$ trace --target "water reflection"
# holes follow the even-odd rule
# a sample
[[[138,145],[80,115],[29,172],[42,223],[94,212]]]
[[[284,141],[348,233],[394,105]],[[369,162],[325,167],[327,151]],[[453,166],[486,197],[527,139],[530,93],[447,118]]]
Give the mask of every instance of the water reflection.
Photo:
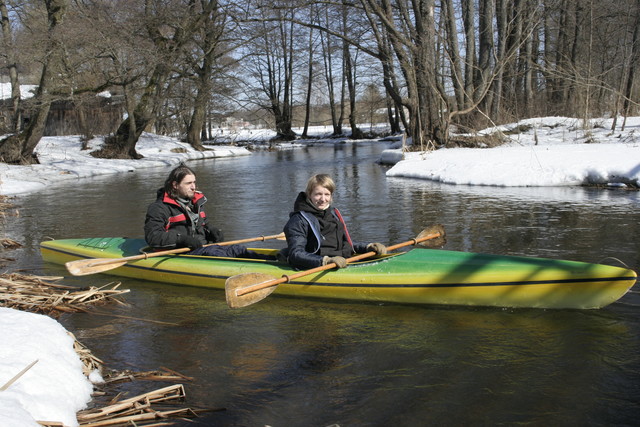
[[[108,349],[109,362],[148,369],[169,364],[171,368],[196,378],[196,383],[187,385],[191,404],[227,408],[224,412],[211,414],[204,425],[375,425],[392,423],[403,425],[481,423],[490,421],[552,423],[563,422],[568,413],[587,424],[599,424],[607,420],[607,407],[613,403],[621,409],[615,419],[629,420],[636,406],[625,406],[622,389],[638,379],[637,322],[625,323],[613,313],[603,315],[571,310],[504,310],[346,304],[324,301],[306,301],[274,297],[247,310],[229,311],[213,291],[206,294],[171,286],[158,289],[143,283],[133,283],[132,304],[156,320],[178,322],[178,326],[133,323],[121,336],[85,337],[91,347]],[[92,327],[81,320],[74,326],[81,331]],[[601,397],[612,395],[614,402],[603,402]]]

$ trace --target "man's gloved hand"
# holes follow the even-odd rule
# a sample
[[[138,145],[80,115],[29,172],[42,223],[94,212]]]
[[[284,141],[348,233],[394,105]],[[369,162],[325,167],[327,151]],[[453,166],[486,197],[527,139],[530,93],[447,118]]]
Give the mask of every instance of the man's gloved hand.
[[[335,256],[331,257],[327,256],[325,256],[324,255],[322,264],[323,266],[331,263],[335,263],[338,268],[344,268],[347,266],[347,262],[345,258],[341,256]]]
[[[205,231],[205,235],[208,242],[212,243],[216,243],[220,242],[224,240],[224,236],[221,230],[217,228],[210,224],[206,224],[204,227]]]
[[[387,249],[385,245],[381,243],[376,242],[374,243],[369,243],[365,248],[369,251],[374,251],[379,255],[383,255],[387,254]]]
[[[195,237],[186,235],[180,235],[177,240],[176,242],[176,246],[181,248],[182,247],[187,247],[192,250],[194,250],[202,247],[203,246],[200,240]]]

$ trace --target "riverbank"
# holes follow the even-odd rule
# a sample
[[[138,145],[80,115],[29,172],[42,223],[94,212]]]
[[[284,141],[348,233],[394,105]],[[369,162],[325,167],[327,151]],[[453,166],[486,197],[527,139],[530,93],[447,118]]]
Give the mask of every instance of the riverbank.
[[[204,151],[196,151],[189,145],[174,138],[144,133],[135,148],[144,158],[137,160],[109,159],[95,158],[89,154],[103,144],[103,138],[95,138],[87,143],[87,149],[83,149],[83,143],[79,136],[43,137],[35,150],[41,164],[25,166],[8,165],[0,162],[0,195],[12,195],[40,191],[53,183],[103,175],[135,172],[139,169],[176,165],[190,160],[220,158],[251,155],[250,151],[242,147],[226,146],[209,147]]]
[[[0,275],[0,325],[2,325],[0,355],[0,425],[18,427],[24,426],[53,425],[77,426],[76,413],[85,408],[92,399],[94,386],[103,382],[100,362],[65,329],[55,318],[64,313],[87,311],[92,306],[121,302],[117,297],[129,291],[118,290],[116,285],[108,289],[92,287],[80,289],[56,283],[63,277],[43,277],[17,273]]]
[[[448,184],[511,187],[601,186],[640,189],[640,117],[627,118],[624,129],[620,128],[621,118],[616,129],[612,131],[613,119],[594,119],[586,127],[582,120],[563,117],[547,117],[523,120],[517,123],[499,126],[481,131],[477,136],[487,136],[504,141],[502,145],[492,148],[457,148],[436,150],[428,153],[416,151],[405,153],[398,149],[388,150],[382,154],[381,162],[394,166],[387,172],[387,177],[399,177],[435,181]],[[463,135],[470,139],[474,135]]]
[[[628,117],[623,131],[619,126],[612,132],[612,119],[594,119],[585,126],[582,120],[563,117],[548,117],[529,119],[480,131],[476,136],[491,135],[505,142],[500,146],[493,148],[450,148],[431,151],[406,151],[397,143],[380,140],[391,147],[383,152],[379,161],[392,166],[386,176],[437,181],[455,185],[516,186],[563,186],[598,185],[639,188],[640,178],[640,117]],[[102,175],[122,173],[134,173],[145,168],[168,166],[199,159],[209,159],[252,155],[248,148],[231,145],[206,145],[207,151],[196,151],[189,145],[174,138],[144,133],[135,149],[145,157],[137,160],[96,159],[89,154],[104,142],[100,137],[89,141],[87,150],[83,150],[80,136],[44,137],[35,149],[41,164],[26,166],[0,164],[0,195],[14,195],[43,190],[52,183]],[[332,144],[348,142],[344,139],[337,140],[328,136],[326,126],[309,130],[314,140],[301,143],[280,145],[289,149],[297,149],[312,144]],[[246,131],[218,138],[227,142],[241,140],[266,143],[276,134],[271,131]],[[459,135],[470,139],[475,135]]]

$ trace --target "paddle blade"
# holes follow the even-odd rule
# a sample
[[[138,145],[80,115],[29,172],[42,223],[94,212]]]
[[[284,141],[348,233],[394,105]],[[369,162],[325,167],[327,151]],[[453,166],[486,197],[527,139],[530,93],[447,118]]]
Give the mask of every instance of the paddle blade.
[[[434,248],[441,248],[445,245],[446,241],[446,234],[444,226],[440,224],[434,224],[424,229],[416,238],[417,241],[422,238],[432,234],[438,233],[441,235],[436,238],[423,241],[418,244],[425,247]]]
[[[237,295],[237,290],[276,279],[273,276],[261,273],[243,273],[228,278],[225,283],[225,291],[227,304],[231,308],[241,308],[255,303],[265,298],[275,290],[277,286],[272,286],[242,295]]]
[[[65,263],[65,266],[70,273],[75,276],[80,276],[93,274],[111,270],[126,264],[128,260],[117,260],[117,259],[105,261],[105,259],[87,259],[85,260],[78,260]]]

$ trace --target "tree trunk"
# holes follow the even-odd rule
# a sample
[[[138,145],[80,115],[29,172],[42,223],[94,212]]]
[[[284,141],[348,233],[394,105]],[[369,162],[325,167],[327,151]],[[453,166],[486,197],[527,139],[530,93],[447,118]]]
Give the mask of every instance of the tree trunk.
[[[570,26],[571,22],[569,18],[570,14],[570,4],[569,0],[562,0],[562,4],[560,7],[559,27],[555,52],[555,76],[553,80],[554,84],[552,88],[552,103],[562,108],[561,105],[564,105],[567,99],[567,94],[568,80],[561,77],[569,69],[568,60],[570,56],[570,41],[569,34],[572,32]],[[564,108],[566,114],[571,115],[574,108]]]
[[[418,102],[417,109],[411,112],[416,115],[411,115],[414,141],[432,146],[446,143],[446,132],[442,114],[444,106],[441,95],[438,91],[437,80],[435,72],[435,29],[434,0],[428,0],[420,1],[416,0],[416,8],[420,12],[416,18],[417,24],[421,29],[422,37],[417,39],[416,54],[416,83],[417,88],[416,97]]]
[[[311,104],[311,97],[313,80],[314,76],[313,69],[313,55],[314,51],[313,42],[313,31],[311,28],[309,31],[309,43],[308,47],[309,51],[308,61],[307,80],[307,91],[305,101],[305,113],[304,126],[302,134],[303,139],[307,137],[309,127]]]
[[[335,94],[335,86],[333,72],[333,63],[332,59],[333,55],[333,48],[331,36],[326,35],[322,31],[320,34],[322,46],[325,80],[327,85],[327,94],[329,106],[331,122],[334,136],[341,134],[341,126],[338,120],[338,115]],[[327,18],[327,24],[329,21],[327,16]]]
[[[507,60],[506,55],[506,48],[508,35],[507,30],[508,26],[507,3],[508,0],[497,0],[496,5],[496,10],[497,52],[497,60],[502,64]],[[497,71],[495,78],[492,84],[492,98],[490,110],[490,115],[494,120],[498,120],[501,112],[501,106],[503,94],[503,86],[504,66],[500,66]]]
[[[351,130],[351,139],[362,139],[364,135],[362,131],[358,128],[357,123],[356,86],[352,61],[348,43],[345,42],[343,52],[345,78],[347,83],[349,102],[349,114],[348,118]]]
[[[133,107],[131,97],[126,95],[129,115],[119,126],[115,134],[106,138],[102,148],[91,153],[94,157],[103,158],[132,159],[139,159],[144,157],[136,151],[135,147],[142,133],[153,121],[158,93],[165,83],[168,73],[168,69],[162,64],[157,64],[153,74],[146,85],[144,93],[137,105]]]
[[[202,144],[202,133],[205,125],[206,111],[206,107],[208,103],[209,94],[208,90],[199,89],[195,99],[193,112],[187,130],[187,143],[191,145],[196,151],[203,151],[204,147]]]
[[[398,89],[399,85],[396,74],[394,63],[391,52],[391,46],[388,33],[384,32],[380,37],[378,41],[379,45],[380,57],[383,73],[383,84],[385,88],[385,97],[389,122],[392,134],[396,134],[402,131],[400,123],[406,124],[403,107],[402,98]]]
[[[275,119],[276,133],[276,139],[288,141],[296,139],[296,135],[292,128],[292,107],[291,102],[293,78],[293,60],[294,56],[293,47],[293,32],[294,24],[290,22],[288,28],[284,25],[284,21],[279,23],[281,51],[283,56],[283,70],[284,74],[281,82],[274,77],[274,84],[281,84],[282,92],[282,98],[280,99],[277,94],[278,92],[274,85],[272,100],[272,110]]]
[[[28,125],[24,131],[0,142],[0,160],[14,164],[28,164],[37,163],[37,159],[34,153],[35,148],[42,138],[51,104],[51,98],[48,91],[55,74],[52,70],[52,64],[57,58],[60,48],[55,32],[61,24],[65,14],[68,0],[51,0],[45,2],[48,16],[48,54],[44,57],[40,82],[34,99],[35,103],[35,108]]]
[[[222,34],[224,29],[223,20],[219,20],[219,14],[217,8],[217,1],[208,1],[203,3],[203,9],[199,13],[201,17],[203,38],[201,43],[197,43],[200,48],[200,52],[202,65],[198,66],[199,60],[194,64],[196,79],[195,78],[196,94],[193,106],[193,111],[187,129],[187,142],[196,150],[201,151],[205,150],[202,144],[202,135],[206,133],[206,122],[207,110],[211,93],[211,83],[215,64],[219,49],[217,49]]]
[[[625,115],[625,119],[631,112],[630,109],[632,96],[632,92],[635,76],[635,71],[640,64],[640,0],[636,0],[636,18],[634,28],[632,45],[631,58],[629,62],[629,70],[627,74],[627,83],[624,95],[623,107],[623,111]],[[624,130],[626,123],[626,118],[621,129]]]
[[[392,5],[389,1],[381,3],[375,0],[360,0],[370,21],[378,41],[384,39],[385,35],[381,34],[381,27],[387,33],[395,58],[402,72],[405,82],[402,92],[389,86],[389,93],[396,99],[402,99],[402,104],[408,109],[410,121],[407,127],[415,145],[424,145],[437,146],[446,143],[447,125],[443,115],[446,108],[446,95],[441,91],[436,74],[435,27],[434,0],[395,0]],[[383,55],[376,55],[383,63],[389,59]]]
[[[466,53],[465,58],[465,78],[464,83],[465,107],[469,106],[473,103],[472,98],[474,91],[475,93],[474,80],[474,73],[477,66],[475,42],[476,38],[475,31],[475,11],[474,0],[462,0],[462,16],[466,43],[465,48]]]
[[[340,113],[337,122],[337,126],[338,126],[337,130],[336,135],[342,135],[343,133],[342,127],[344,122],[344,117],[346,109],[346,78],[345,73],[341,73],[341,78],[340,101],[339,103]]]
[[[355,66],[352,61],[349,43],[345,40],[343,43],[343,72],[344,72],[347,85],[349,98],[349,116],[348,118],[351,130],[351,139],[362,139],[364,136],[363,132],[357,127],[357,115],[356,92],[356,87]],[[343,27],[343,32],[346,36],[349,25],[347,9],[345,5],[342,9]]]
[[[14,50],[13,35],[11,29],[11,22],[6,5],[6,1],[0,0],[0,16],[2,25],[3,43],[10,80],[11,88],[11,98],[12,106],[11,121],[9,131],[15,133],[19,131],[21,123],[20,104],[20,88],[18,76],[15,51]]]
[[[455,9],[452,0],[441,0],[441,7],[443,15],[443,19],[446,30],[446,41],[445,48],[450,59],[452,78],[452,84],[453,86],[457,110],[462,110],[464,107],[464,77],[463,77],[459,45],[458,40],[458,31],[455,16]]]
[[[579,56],[583,27],[586,23],[584,21],[584,8],[580,2],[576,2],[572,21],[573,23],[573,36],[571,40],[569,48],[571,52],[565,73],[569,76],[570,70],[579,70],[578,64]],[[578,93],[580,88],[577,85],[578,82],[574,79],[568,80],[569,82],[567,86],[567,106],[577,106],[579,103],[579,98]],[[586,79],[587,85],[587,90],[589,90],[589,83],[590,76],[583,76],[580,79],[580,74],[576,72],[576,76],[581,80]],[[590,58],[592,51],[587,45],[587,51]],[[584,105],[584,111],[588,111],[588,105]],[[586,70],[588,75],[591,70]],[[591,59],[589,58],[588,62],[590,63]]]
[[[493,65],[495,65],[494,50],[494,29],[493,24],[495,5],[493,0],[481,0],[479,3],[479,13],[478,26],[479,32],[478,65],[474,87],[474,102],[480,104],[483,110],[487,108],[486,99],[487,88],[491,81],[491,76],[493,72]]]

